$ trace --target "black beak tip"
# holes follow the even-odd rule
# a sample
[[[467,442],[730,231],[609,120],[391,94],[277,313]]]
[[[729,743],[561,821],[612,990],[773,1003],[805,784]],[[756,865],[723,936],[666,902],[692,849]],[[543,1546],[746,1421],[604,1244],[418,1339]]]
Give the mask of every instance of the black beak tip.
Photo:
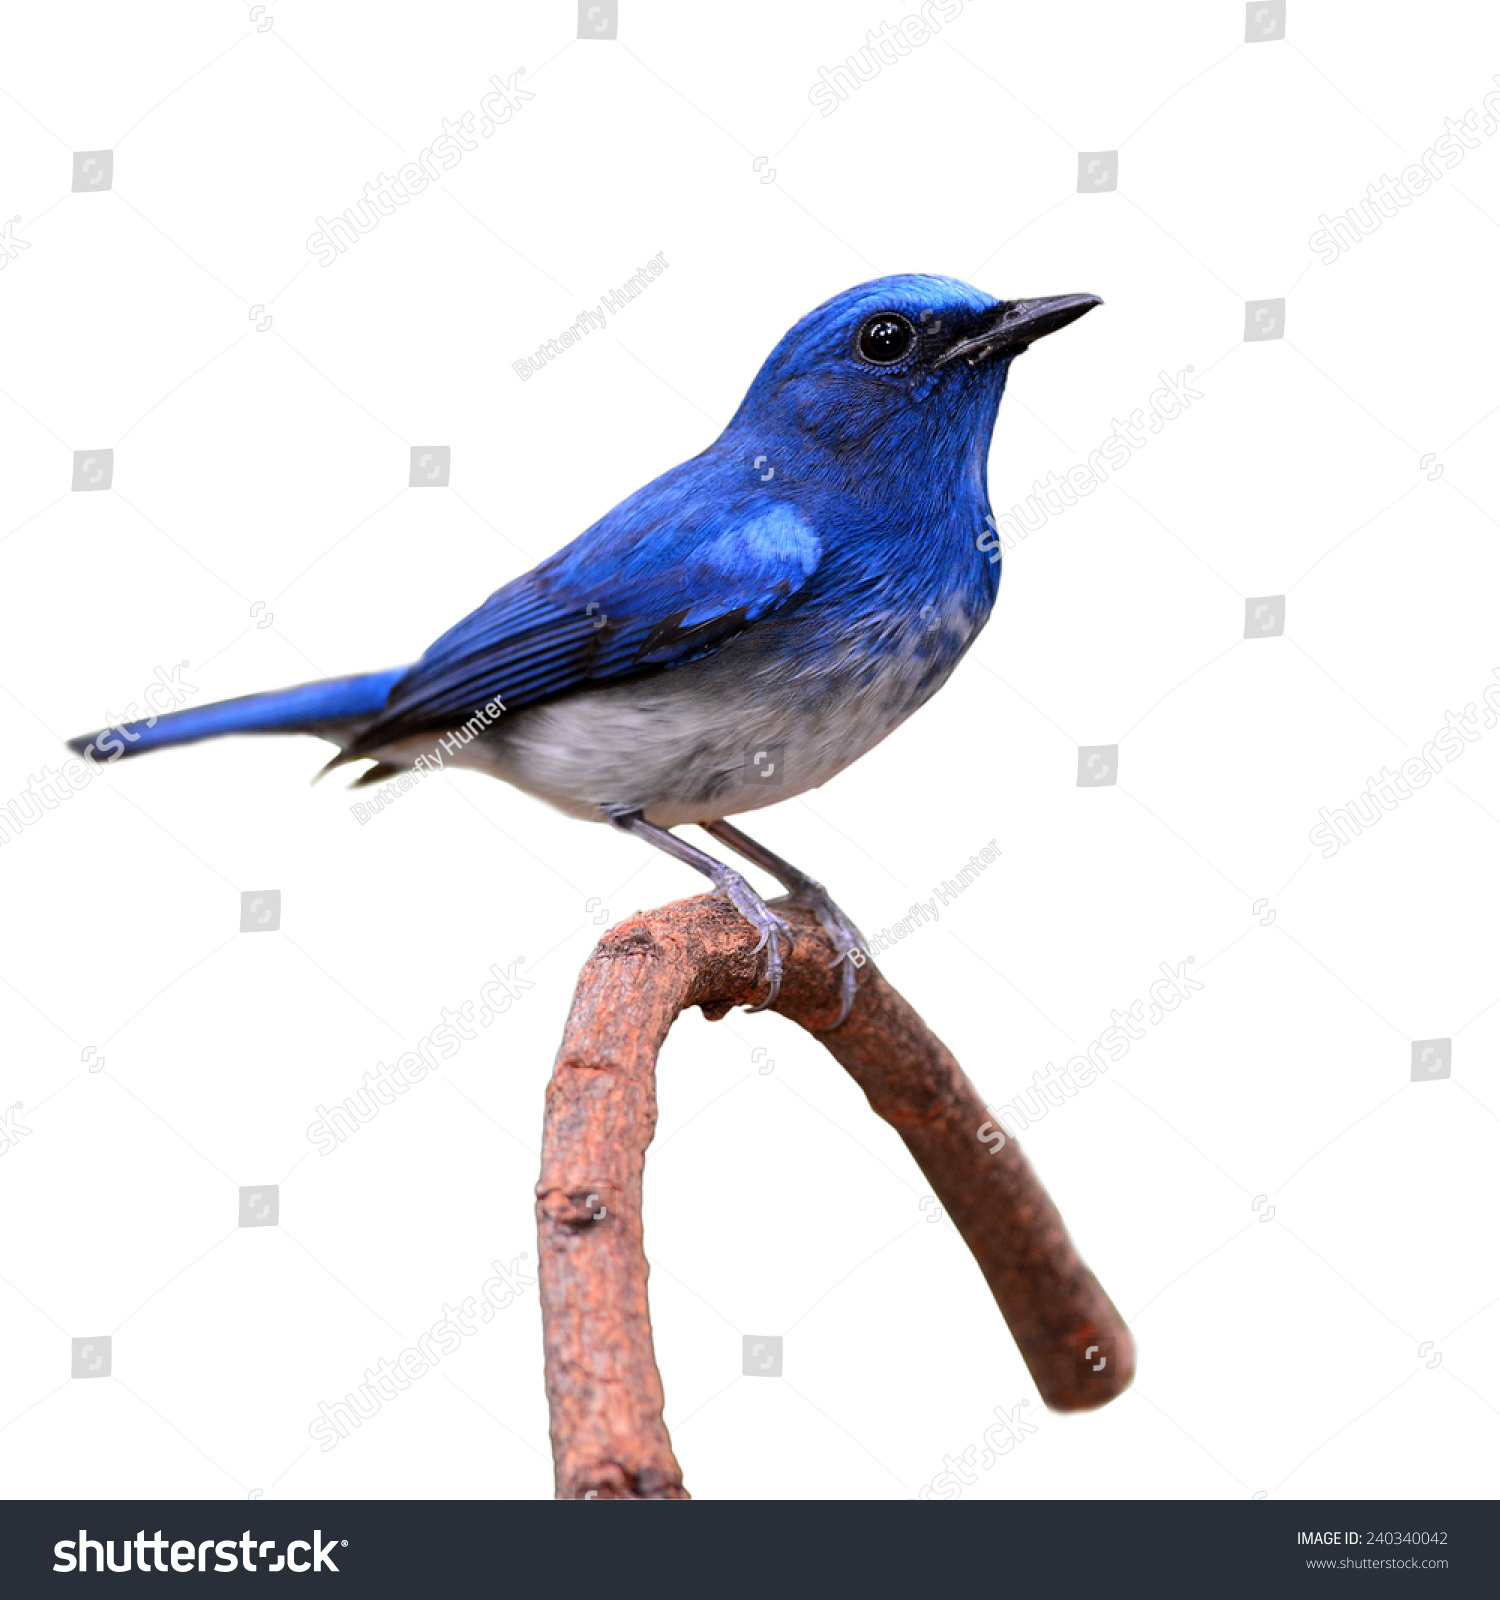
[[[1000,303],[980,330],[957,342],[942,356],[939,365],[961,357],[971,365],[995,355],[1013,356],[1024,352],[1035,341],[1066,326],[1103,303],[1102,298],[1091,294],[1072,294]]]
[[[1029,344],[1068,325],[1103,303],[1102,298],[1091,294],[1071,294],[1013,303],[1007,313],[1004,326],[1019,341]]]

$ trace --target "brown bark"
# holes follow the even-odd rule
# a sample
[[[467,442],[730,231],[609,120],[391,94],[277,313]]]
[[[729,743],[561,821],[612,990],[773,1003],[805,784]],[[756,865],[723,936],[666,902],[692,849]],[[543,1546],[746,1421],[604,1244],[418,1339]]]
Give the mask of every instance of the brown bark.
[[[581,973],[548,1093],[537,1208],[547,1387],[559,1498],[686,1498],[680,1471],[662,1418],[663,1392],[652,1345],[641,1215],[644,1157],[656,1123],[655,1066],[660,1046],[680,1011],[698,1004],[711,1019],[764,996],[764,961],[749,925],[721,898],[705,896],[634,916],[604,936]],[[956,1062],[901,996],[867,963],[850,1018],[826,1032],[839,1007],[832,948],[810,914],[777,904],[796,937],[775,1009],[810,1030],[860,1085],[876,1112],[897,1130],[972,1252],[1047,1405],[1064,1411],[1093,1408],[1117,1396],[1133,1378],[1135,1352],[1125,1324],[1071,1244],[1058,1213],[1013,1139],[998,1148],[977,1134],[990,1115]]]

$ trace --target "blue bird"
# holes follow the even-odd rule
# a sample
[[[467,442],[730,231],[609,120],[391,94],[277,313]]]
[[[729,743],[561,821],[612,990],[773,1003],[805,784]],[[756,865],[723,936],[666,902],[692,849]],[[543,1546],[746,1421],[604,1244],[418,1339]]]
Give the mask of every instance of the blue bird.
[[[852,1005],[865,952],[860,933],[819,884],[724,820],[821,785],[882,740],[941,687],[989,618],[999,582],[998,550],[987,530],[986,460],[999,404],[1013,357],[1101,302],[1088,294],[1003,302],[949,277],[896,274],[839,293],[798,322],[772,350],[726,429],[705,451],[650,481],[537,568],[509,582],[429,647],[416,665],[263,693],[120,725],[69,742],[96,762],[232,733],[312,733],[340,747],[328,768],[371,759],[356,787],[415,767],[463,766],[488,772],[576,817],[612,823],[705,874],[759,933],[767,958],[768,1007],[778,994],[788,927],[737,872],[669,831],[691,822],[774,877],[828,932],[842,964],[841,1023]]]

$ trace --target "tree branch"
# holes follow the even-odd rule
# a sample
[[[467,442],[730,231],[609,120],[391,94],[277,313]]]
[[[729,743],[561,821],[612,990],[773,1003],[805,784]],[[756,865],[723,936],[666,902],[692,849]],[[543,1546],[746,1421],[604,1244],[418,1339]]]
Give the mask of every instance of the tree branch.
[[[658,1052],[678,1014],[696,1004],[712,1019],[764,996],[764,958],[747,923],[720,897],[704,896],[633,917],[606,935],[583,968],[548,1092],[537,1208],[547,1391],[559,1498],[686,1498],[687,1492],[662,1418],[663,1392],[652,1345],[641,1215],[644,1157],[656,1124],[655,1067]],[[977,1137],[990,1114],[952,1056],[871,964],[866,966],[850,1018],[827,1032],[839,1008],[833,949],[809,913],[777,903],[795,936],[776,1010],[811,1031],[858,1083],[873,1107],[901,1136],[977,1261],[1047,1405],[1064,1411],[1097,1407],[1118,1395],[1134,1377],[1134,1352],[1129,1330],[1072,1245],[1057,1211],[1014,1141]]]

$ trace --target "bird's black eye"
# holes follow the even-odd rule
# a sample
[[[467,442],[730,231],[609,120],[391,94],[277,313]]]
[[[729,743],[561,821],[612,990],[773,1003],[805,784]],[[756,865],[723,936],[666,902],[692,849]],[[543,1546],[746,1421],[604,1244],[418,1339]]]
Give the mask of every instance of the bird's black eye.
[[[865,359],[875,364],[888,365],[901,360],[911,349],[916,337],[916,329],[906,317],[898,313],[882,313],[870,319],[860,330],[857,343],[859,354]]]

